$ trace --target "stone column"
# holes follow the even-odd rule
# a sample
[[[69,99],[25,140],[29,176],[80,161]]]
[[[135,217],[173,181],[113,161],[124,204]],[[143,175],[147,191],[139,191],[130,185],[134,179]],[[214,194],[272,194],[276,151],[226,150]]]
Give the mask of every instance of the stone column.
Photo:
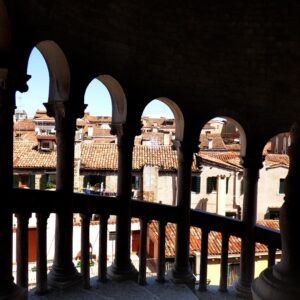
[[[274,300],[285,299],[300,299],[300,249],[300,245],[298,240],[299,234],[299,226],[300,196],[299,184],[300,172],[300,121],[298,121],[292,126],[291,133],[291,144],[288,150],[288,154],[290,159],[289,171],[285,181],[285,201],[280,210],[280,230],[282,242],[282,255],[280,263],[263,271],[258,278],[254,282],[252,287],[253,299],[270,299]]]
[[[16,82],[9,82],[8,69],[0,69],[0,171],[0,188],[3,192],[5,190],[9,193],[13,184],[13,119],[15,104],[15,94],[17,86],[15,86]],[[9,299],[26,299],[26,291],[14,284],[12,274],[12,211],[8,208],[9,199],[4,198],[1,202],[0,225],[1,230],[0,239],[0,266],[0,300]],[[18,88],[21,91],[25,91],[27,87],[26,84],[27,78],[23,77],[23,88]]]
[[[245,232],[244,238],[242,240],[241,252],[240,273],[240,277],[234,284],[235,289],[238,294],[244,297],[251,297],[251,285],[254,278],[255,256],[255,242],[254,231],[256,223],[257,205],[257,187],[259,176],[259,169],[262,168],[263,156],[253,157],[249,157],[247,156],[242,159],[242,163],[244,168],[244,190],[243,211],[243,215],[242,220],[244,224]]]
[[[117,216],[116,231],[116,238],[115,259],[112,265],[108,270],[108,276],[116,280],[137,279],[137,271],[131,262],[130,253],[131,229],[131,187],[132,165],[132,155],[134,143],[135,133],[131,131],[122,124],[112,124],[112,133],[118,135],[118,174],[117,195],[119,203],[119,215]]]
[[[74,141],[76,125],[76,118],[83,114],[85,105],[79,107],[68,101],[53,101],[45,104],[48,115],[55,117],[55,123],[57,147],[56,185],[56,190],[61,192],[63,207],[62,211],[56,214],[55,245],[55,249],[54,262],[51,271],[48,276],[48,285],[54,288],[63,289],[75,285],[82,280],[72,261],[73,259],[72,247],[73,225],[73,217],[71,196],[73,192],[74,174]]]
[[[175,262],[173,267],[168,274],[169,279],[176,283],[184,283],[194,285],[195,281],[195,277],[192,272],[190,265],[189,258],[190,232],[190,215],[191,193],[191,169],[193,158],[193,150],[190,144],[176,141],[174,144],[177,150],[178,164],[178,181],[177,206],[179,217],[176,234],[176,245]]]

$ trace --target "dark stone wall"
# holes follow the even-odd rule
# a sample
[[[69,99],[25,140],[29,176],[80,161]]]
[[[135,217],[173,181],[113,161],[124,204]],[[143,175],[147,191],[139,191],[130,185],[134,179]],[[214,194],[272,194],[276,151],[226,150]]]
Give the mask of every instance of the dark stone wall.
[[[89,81],[100,74],[110,74],[120,82],[127,96],[129,119],[135,121],[149,100],[161,96],[168,97],[176,102],[183,112],[189,130],[200,127],[212,117],[224,115],[232,117],[240,123],[251,138],[262,143],[279,131],[287,130],[300,113],[300,17],[300,3],[296,1],[273,0],[231,1],[218,0],[212,1],[189,0],[185,1],[141,1],[136,0],[124,1],[66,0],[62,1],[36,0],[12,0],[9,9],[13,25],[13,36],[17,52],[32,46],[40,40],[52,39],[62,48],[70,65],[73,93],[82,94]],[[82,97],[74,97],[79,102]]]

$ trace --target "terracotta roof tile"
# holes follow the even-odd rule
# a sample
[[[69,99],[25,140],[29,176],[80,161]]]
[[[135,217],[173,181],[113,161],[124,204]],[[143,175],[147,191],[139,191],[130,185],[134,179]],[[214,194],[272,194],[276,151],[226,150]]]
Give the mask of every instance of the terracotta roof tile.
[[[56,151],[47,152],[37,151],[38,145],[36,141],[14,141],[14,145],[13,162],[14,168],[43,168],[52,169],[56,168]]]
[[[200,148],[201,150],[205,149],[208,150],[208,140],[211,139],[212,141],[212,150],[226,150],[226,146],[222,138],[219,134],[200,134]]]
[[[289,156],[285,154],[267,154],[265,158],[265,159],[267,166],[273,166],[278,165],[289,166]]]
[[[176,229],[176,224],[168,223],[166,227],[166,232],[165,253],[166,257],[175,257]],[[210,231],[208,239],[208,256],[217,256],[221,255],[222,245],[222,236],[220,232]],[[201,229],[194,227],[190,227],[190,255],[193,255],[195,251],[201,251]],[[230,236],[229,241],[229,255],[239,255],[241,250],[241,239],[235,236]],[[158,240],[158,221],[152,221],[149,225],[149,235],[151,239],[157,242]],[[279,229],[279,220],[263,220],[258,222],[258,224],[275,229]],[[263,253],[268,252],[268,248],[264,245],[256,242],[256,253]]]
[[[14,130],[17,131],[34,131],[35,129],[35,124],[32,119],[24,119],[14,123]]]

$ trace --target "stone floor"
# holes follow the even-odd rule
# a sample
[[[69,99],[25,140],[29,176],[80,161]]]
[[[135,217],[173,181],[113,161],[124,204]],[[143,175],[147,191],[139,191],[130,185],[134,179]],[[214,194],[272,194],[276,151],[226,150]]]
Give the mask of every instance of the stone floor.
[[[144,286],[141,286],[136,283],[131,281],[119,282],[108,281],[107,283],[100,283],[94,278],[91,279],[91,289],[87,290],[80,287],[76,287],[65,291],[52,291],[48,294],[43,296],[38,296],[34,293],[34,289],[30,291],[28,299],[33,300],[97,300],[117,300],[121,299],[136,300],[183,300],[181,299],[187,300],[208,299],[212,300],[223,299],[243,299],[235,295],[231,288],[227,293],[220,293],[217,287],[210,285],[207,292],[198,292],[197,289],[193,290],[184,285],[175,285],[169,282],[162,284],[157,283],[154,278],[147,278],[148,285]]]

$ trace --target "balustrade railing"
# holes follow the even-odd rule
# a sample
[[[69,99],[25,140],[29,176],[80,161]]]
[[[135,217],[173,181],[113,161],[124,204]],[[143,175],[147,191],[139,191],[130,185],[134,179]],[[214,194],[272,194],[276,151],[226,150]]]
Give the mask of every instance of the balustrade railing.
[[[59,192],[36,191],[14,189],[12,200],[8,205],[11,212],[16,214],[18,222],[17,233],[17,284],[25,288],[28,288],[28,220],[31,213],[35,212],[37,220],[37,238],[36,293],[41,294],[47,293],[47,256],[46,247],[47,221],[49,214],[65,209],[63,200]],[[88,289],[90,285],[90,244],[89,235],[90,221],[93,213],[100,216],[99,233],[99,244],[98,279],[102,282],[106,282],[107,266],[107,233],[109,216],[121,213],[118,208],[118,198],[105,197],[81,194],[70,195],[73,199],[72,209],[74,213],[80,213],[81,219],[81,272],[83,279],[83,286]],[[146,284],[147,236],[149,222],[153,220],[158,221],[158,239],[157,282],[165,282],[166,265],[165,252],[166,227],[167,223],[178,223],[180,212],[176,207],[136,200],[132,200],[131,205],[132,217],[140,219],[139,273],[138,283],[142,285]],[[200,270],[199,291],[205,291],[207,287],[208,242],[209,232],[216,231],[222,233],[222,245],[220,269],[220,282],[219,289],[224,292],[227,290],[228,246],[230,236],[235,235],[243,240],[244,234],[244,222],[195,210],[190,210],[191,226],[201,228],[201,253]],[[276,230],[257,225],[255,229],[256,242],[267,245],[269,250],[268,261],[269,266],[274,265],[276,250],[281,248],[280,233]]]

